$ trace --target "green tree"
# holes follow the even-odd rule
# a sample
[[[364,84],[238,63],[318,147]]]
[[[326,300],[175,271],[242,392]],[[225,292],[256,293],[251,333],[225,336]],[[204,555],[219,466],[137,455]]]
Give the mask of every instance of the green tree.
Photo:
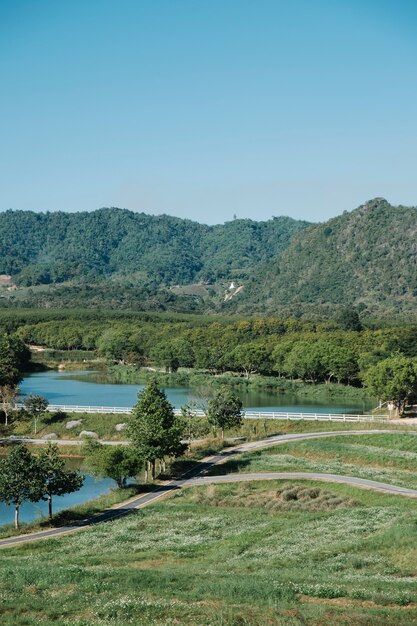
[[[208,403],[208,420],[212,425],[221,429],[221,436],[224,440],[224,429],[239,426],[242,422],[242,402],[229,388],[225,387],[218,390],[212,399]]]
[[[143,464],[143,461],[131,446],[104,446],[97,441],[93,440],[87,444],[86,465],[95,475],[111,478],[116,481],[119,488],[125,488],[128,477],[135,477],[139,472]]]
[[[25,366],[28,362],[30,357],[29,351],[22,340],[15,336],[4,333],[0,335],[0,385],[16,385],[21,379],[21,373]]]
[[[364,383],[371,395],[378,398],[384,402],[392,402],[396,409],[398,415],[403,414],[406,404],[415,400],[417,396],[417,364],[415,360],[410,358],[399,356],[395,356],[384,360],[369,368],[365,373],[363,377]]]
[[[363,328],[357,311],[352,308],[345,308],[336,316],[336,321],[341,329],[347,331],[361,331]]]
[[[175,372],[179,369],[180,362],[173,344],[164,341],[154,346],[151,350],[150,356],[153,361],[159,366],[163,366],[168,374],[169,373]]]
[[[150,467],[152,479],[155,478],[156,459],[160,460],[165,467],[165,456],[178,456],[184,449],[181,439],[184,427],[181,418],[175,416],[173,408],[168,401],[164,392],[158,388],[156,381],[152,380],[139,394],[137,403],[133,409],[128,426],[128,433],[139,457],[146,462],[146,480]]]
[[[320,342],[321,361],[324,366],[326,371],[325,375],[329,383],[334,377],[338,383],[345,382],[349,383],[358,377],[358,361],[353,351],[345,347],[334,345],[324,340]]]
[[[40,417],[46,410],[50,402],[44,397],[30,394],[28,398],[24,402],[25,410],[30,419],[33,419],[34,423],[34,434],[37,434],[37,422]]]
[[[233,369],[239,370],[244,372],[246,379],[249,379],[251,375],[260,372],[270,372],[271,368],[270,357],[270,352],[265,344],[263,344],[259,343],[248,343],[237,346],[230,355],[231,364],[233,365]]]
[[[36,502],[42,499],[44,492],[44,486],[42,478],[36,458],[31,454],[26,446],[20,444],[13,447],[9,455],[0,460],[0,500],[8,505],[13,504],[15,508],[15,527],[19,529],[19,512],[21,504],[25,501],[29,501]]]
[[[52,500],[53,496],[59,496],[79,490],[83,486],[84,477],[77,472],[66,468],[64,459],[59,456],[58,445],[49,443],[47,448],[42,449],[37,458],[38,470],[43,486],[43,499],[48,500],[48,509],[49,519],[52,519]]]

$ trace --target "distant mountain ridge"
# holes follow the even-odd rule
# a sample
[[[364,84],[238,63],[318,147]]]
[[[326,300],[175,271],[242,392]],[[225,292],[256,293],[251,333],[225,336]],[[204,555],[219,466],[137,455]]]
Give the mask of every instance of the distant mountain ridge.
[[[29,211],[8,211],[0,214],[0,274],[11,274],[19,289],[12,293],[6,283],[1,289],[1,305],[108,307],[182,311],[304,316],[312,318],[333,317],[339,308],[354,306],[362,314],[378,317],[417,316],[417,208],[391,205],[384,198],[375,198],[355,209],[318,225],[279,216],[268,221],[234,220],[223,225],[210,226],[166,215],[154,216],[113,208],[81,213],[36,213]],[[233,281],[239,291],[225,293],[226,281]]]
[[[277,257],[288,244],[294,234],[310,224],[285,217],[278,217],[265,222],[257,222],[250,220],[234,220],[223,225],[211,226],[166,215],[156,216],[115,208],[105,208],[92,212],[70,213],[59,212],[43,213],[10,210],[0,214],[0,274],[11,274],[17,284],[24,286],[62,283],[69,280],[88,281],[105,277],[129,277],[137,284],[153,282],[159,285],[186,284],[198,280],[215,280],[232,277],[247,278],[258,263]]]

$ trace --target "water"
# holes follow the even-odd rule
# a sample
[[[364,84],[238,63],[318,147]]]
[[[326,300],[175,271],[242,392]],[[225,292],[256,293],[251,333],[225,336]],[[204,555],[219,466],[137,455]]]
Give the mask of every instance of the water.
[[[101,406],[132,407],[137,401],[137,395],[144,386],[120,383],[100,382],[103,377],[93,372],[63,372],[49,371],[29,375],[24,378],[20,386],[22,397],[28,394],[41,395],[47,398],[51,404],[90,406]],[[275,392],[264,392],[247,391],[239,393],[245,409],[252,411],[273,412],[338,413],[346,413],[361,414],[373,408],[372,402],[344,400],[342,404],[330,399],[311,399],[298,398],[291,394],[282,394]],[[176,408],[180,408],[195,397],[192,389],[185,387],[165,388],[166,395],[171,404]]]
[[[137,401],[137,395],[144,386],[119,383],[102,382],[103,376],[93,372],[63,372],[50,371],[27,375],[19,386],[23,397],[29,394],[41,395],[47,398],[51,404],[62,404],[86,406],[107,406],[132,407]],[[285,394],[249,391],[239,393],[246,410],[268,412],[341,413],[356,413],[361,414],[371,408],[372,404],[368,402],[346,401],[341,404],[331,401],[300,399],[290,394]],[[81,491],[54,498],[54,512],[86,502],[106,493],[116,486],[115,480],[107,479],[99,479],[87,474]],[[20,520],[26,522],[33,521],[43,516],[47,516],[47,502],[30,503],[25,501],[20,510]],[[194,393],[191,388],[165,388],[168,399],[175,408],[179,408],[194,398]],[[14,508],[0,503],[0,525],[14,522]]]
[[[53,497],[53,512],[55,513],[61,510],[70,508],[96,498],[109,492],[116,486],[116,482],[108,478],[97,478],[89,474],[84,474],[85,478],[83,486],[79,491],[61,496],[57,496]],[[25,502],[20,507],[19,518],[21,522],[31,522],[48,516],[48,504],[45,500],[37,503]],[[14,523],[14,505],[8,506],[0,502],[0,525],[9,524]]]

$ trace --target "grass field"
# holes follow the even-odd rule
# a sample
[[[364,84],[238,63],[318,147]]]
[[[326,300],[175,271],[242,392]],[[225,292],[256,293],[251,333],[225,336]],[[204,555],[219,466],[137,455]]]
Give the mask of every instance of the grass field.
[[[314,472],[343,474],[380,481],[407,487],[416,488],[417,484],[417,436],[404,433],[392,434],[351,435],[283,444],[252,453],[247,453],[213,468],[212,473],[220,474],[232,472],[284,471]]]
[[[417,624],[417,547],[416,502],[339,485],[273,482],[212,486],[184,490],[170,498],[129,517],[62,538],[1,550],[0,573],[0,612],[2,626],[31,626],[35,624],[122,626],[129,624],[150,625],[234,626],[275,624],[292,625]]]

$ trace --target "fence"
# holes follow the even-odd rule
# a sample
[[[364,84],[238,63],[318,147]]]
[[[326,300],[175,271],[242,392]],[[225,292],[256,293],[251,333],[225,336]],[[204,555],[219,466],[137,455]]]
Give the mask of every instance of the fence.
[[[243,413],[246,419],[265,419],[286,420],[323,421],[354,422],[380,422],[389,420],[388,416],[377,415],[328,414],[312,413],[269,412],[258,412],[248,411]],[[47,410],[51,412],[82,413],[119,414],[127,415],[131,414],[133,408],[125,407],[91,406],[67,405],[59,405],[49,404]],[[196,410],[191,413],[202,418],[205,414],[202,410]],[[16,408],[20,409],[24,408],[24,404],[16,404]],[[180,409],[175,409],[175,414],[181,414]]]

